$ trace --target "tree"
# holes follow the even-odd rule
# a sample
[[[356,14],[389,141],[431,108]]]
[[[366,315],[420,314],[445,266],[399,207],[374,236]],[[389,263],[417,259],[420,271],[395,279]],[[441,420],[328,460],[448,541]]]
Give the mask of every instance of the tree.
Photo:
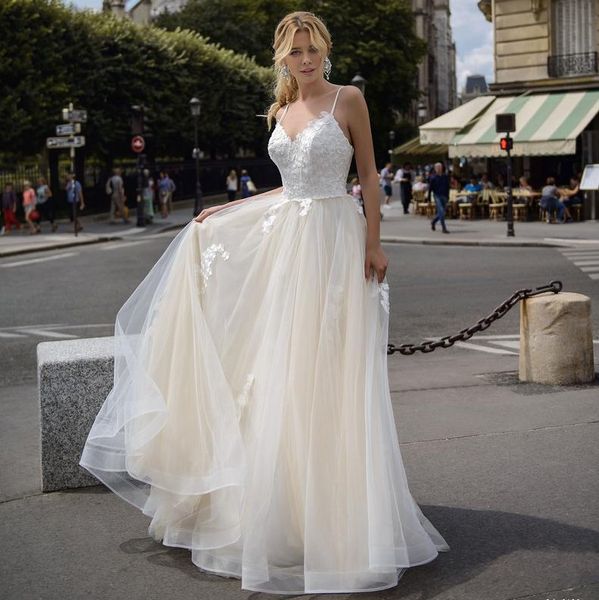
[[[89,112],[85,132],[88,152],[103,158],[130,154],[129,145],[130,136],[129,121],[131,104],[143,104],[152,113],[155,138],[152,142],[157,153],[177,156],[190,155],[193,128],[188,103],[193,95],[202,100],[202,112],[199,123],[201,148],[213,153],[241,146],[263,152],[268,131],[262,119],[257,118],[269,103],[269,88],[272,82],[272,72],[257,65],[253,60],[212,44],[196,33],[185,31],[170,32],[154,27],[142,27],[106,14],[69,10],[57,0],[6,0],[0,3],[0,127],[3,133],[1,151],[14,157],[34,155],[43,149],[46,136],[52,135],[62,108],[70,101]]]

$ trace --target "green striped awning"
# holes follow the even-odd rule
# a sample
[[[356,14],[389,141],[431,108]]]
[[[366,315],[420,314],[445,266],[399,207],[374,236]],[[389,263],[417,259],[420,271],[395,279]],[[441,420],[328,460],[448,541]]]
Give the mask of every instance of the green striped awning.
[[[421,144],[419,136],[406,142],[393,150],[393,154],[396,159],[409,159],[442,158],[447,156],[448,152],[448,148],[446,144]]]
[[[482,157],[505,156],[499,147],[499,140],[504,134],[495,132],[495,115],[499,113],[515,113],[517,130],[512,135],[514,140],[512,156],[560,155],[576,154],[576,139],[599,111],[599,90],[588,91],[497,97],[480,116],[453,137],[449,144],[449,157]]]

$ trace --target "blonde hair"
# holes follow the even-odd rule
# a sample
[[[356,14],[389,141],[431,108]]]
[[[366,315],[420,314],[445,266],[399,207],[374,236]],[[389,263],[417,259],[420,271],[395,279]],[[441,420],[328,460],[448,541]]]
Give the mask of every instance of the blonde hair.
[[[297,31],[308,31],[311,43],[319,52],[323,60],[330,52],[332,48],[331,36],[324,23],[311,12],[303,11],[296,11],[286,15],[278,24],[275,30],[273,47],[274,51],[273,59],[276,76],[273,93],[274,101],[270,106],[267,113],[267,126],[270,130],[273,119],[279,109],[297,99],[298,95],[298,82],[290,73],[288,77],[284,77],[281,72],[284,59],[292,49],[294,36]]]

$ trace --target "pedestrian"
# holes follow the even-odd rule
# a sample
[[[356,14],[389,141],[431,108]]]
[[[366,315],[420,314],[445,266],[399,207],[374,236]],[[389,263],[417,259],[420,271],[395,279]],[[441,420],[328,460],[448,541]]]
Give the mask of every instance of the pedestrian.
[[[246,198],[254,194],[257,190],[257,189],[246,169],[242,169],[240,181],[241,185],[241,197]]]
[[[383,204],[383,209],[390,209],[390,202],[392,195],[392,182],[393,178],[392,167],[392,163],[388,162],[383,168],[380,172],[380,185],[383,189],[385,196]]]
[[[36,207],[40,215],[40,224],[43,219],[47,220],[51,226],[51,231],[54,232],[57,230],[57,226],[55,222],[55,201],[51,190],[44,177],[40,177],[38,181],[38,185],[36,189]]]
[[[84,198],[81,184],[76,178],[75,174],[71,172],[67,173],[66,194],[66,199],[69,209],[69,218],[71,223],[74,223],[75,229],[77,232],[82,230],[83,228],[76,213],[77,209],[81,212],[85,207]]]
[[[126,206],[126,200],[124,184],[122,176],[122,172],[120,168],[114,168],[112,176],[107,180],[106,187],[106,192],[110,197],[110,224],[116,224],[116,215],[119,214],[125,224],[131,223],[128,217],[128,209]]]
[[[152,224],[154,216],[154,201],[155,185],[154,180],[148,168],[143,170],[143,176],[142,195],[144,203],[144,219],[146,224]]]
[[[36,195],[34,190],[30,181],[26,180],[23,183],[23,201],[22,201],[25,214],[25,218],[30,228],[30,235],[41,233],[41,228],[34,219],[34,213],[36,206]]]
[[[2,195],[2,211],[4,223],[0,231],[0,235],[2,235],[10,233],[12,227],[15,226],[17,230],[21,230],[21,225],[16,216],[17,202],[17,196],[12,183],[8,181],[5,185]]]
[[[403,167],[398,170],[399,176],[396,172],[395,179],[399,181],[400,198],[403,208],[403,214],[409,214],[409,209],[412,199],[412,191],[413,171],[410,163],[405,163]]]
[[[170,211],[172,211],[172,198],[176,187],[173,181],[170,177],[167,171],[161,171],[158,185],[159,191],[159,200],[162,219],[167,218]]]
[[[297,11],[282,18],[273,37],[274,94],[265,121],[271,130],[267,152],[279,170],[283,186],[259,195],[204,208],[176,237],[116,315],[112,387],[88,433],[79,464],[116,493],[152,519],[146,530],[155,541],[190,549],[192,562],[203,572],[224,576],[237,578],[243,590],[281,595],[371,592],[394,587],[408,568],[430,562],[451,549],[411,495],[396,429],[385,353],[390,314],[387,260],[379,235],[380,190],[375,176],[361,177],[366,215],[360,214],[345,186],[354,151],[345,131],[353,132],[357,173],[371,174],[376,170],[366,99],[355,86],[329,83],[331,39],[325,24],[311,12]],[[303,130],[310,133],[309,143],[295,143]],[[93,521],[95,507],[89,502],[88,518]],[[402,595],[399,589],[385,595]]]
[[[364,207],[362,193],[362,189],[358,177],[354,177],[351,181],[351,194],[354,198],[358,205],[363,209]]]
[[[583,204],[582,194],[580,190],[580,180],[578,176],[575,175],[570,178],[570,184],[569,189],[562,189],[561,194],[562,198],[560,203],[564,206],[563,211],[565,218],[565,222],[573,222],[573,218],[570,209],[575,205],[579,205]]]
[[[233,201],[236,199],[236,195],[238,187],[238,180],[237,173],[235,169],[231,169],[226,179],[226,187],[227,191],[228,201]]]
[[[446,208],[449,197],[449,177],[445,172],[444,165],[438,161],[434,166],[434,171],[429,181],[429,191],[428,195],[430,200],[431,194],[433,195],[436,207],[436,215],[431,222],[431,229],[435,231],[437,221],[441,223],[443,233],[449,233],[445,223],[445,216]]]

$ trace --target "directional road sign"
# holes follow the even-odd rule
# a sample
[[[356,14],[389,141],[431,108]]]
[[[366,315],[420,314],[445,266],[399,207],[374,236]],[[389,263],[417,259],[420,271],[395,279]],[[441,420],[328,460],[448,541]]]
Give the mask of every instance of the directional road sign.
[[[87,122],[87,110],[75,110],[63,109],[62,113],[63,119],[73,122]]]
[[[81,125],[78,123],[69,123],[56,126],[56,136],[63,136],[67,135],[71,136],[77,134],[81,132]]]
[[[143,151],[145,147],[145,141],[143,137],[141,136],[134,136],[132,139],[131,143],[131,147],[134,152],[139,153]]]
[[[85,144],[85,136],[73,136],[71,137],[51,137],[47,138],[46,142],[47,148],[53,149],[70,148],[74,148],[83,147]]]

